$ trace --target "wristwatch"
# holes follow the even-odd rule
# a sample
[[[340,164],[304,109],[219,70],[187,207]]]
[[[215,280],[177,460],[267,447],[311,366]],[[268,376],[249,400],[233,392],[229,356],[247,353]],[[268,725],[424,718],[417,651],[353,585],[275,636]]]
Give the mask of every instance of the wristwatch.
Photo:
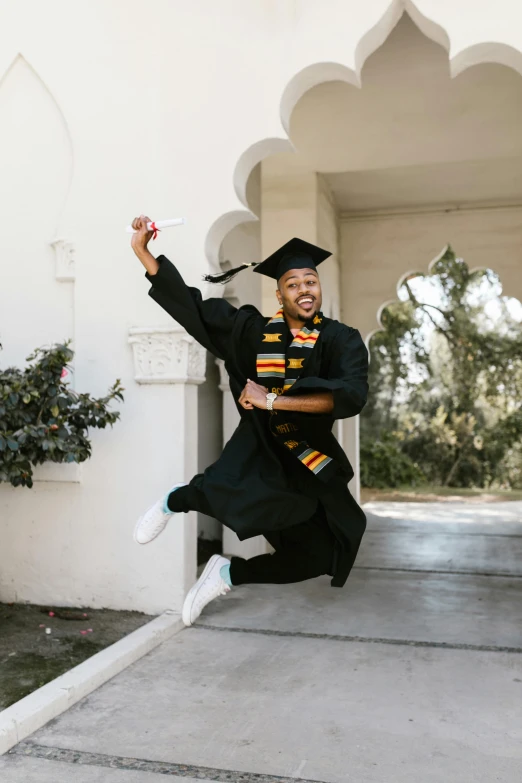
[[[271,392],[266,395],[266,406],[268,411],[272,411],[273,409],[273,404],[274,400],[279,396],[275,393]]]

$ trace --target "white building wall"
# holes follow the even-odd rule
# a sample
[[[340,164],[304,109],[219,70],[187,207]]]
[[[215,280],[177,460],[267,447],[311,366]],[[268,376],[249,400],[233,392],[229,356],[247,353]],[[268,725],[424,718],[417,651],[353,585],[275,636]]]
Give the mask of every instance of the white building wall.
[[[330,251],[333,255],[321,265],[320,270],[321,283],[323,294],[323,310],[327,316],[339,320],[341,316],[341,303],[339,257],[339,241],[338,216],[334,200],[330,190],[324,178],[318,175],[317,179],[316,204],[317,218],[316,241],[318,245]]]
[[[0,7],[0,121],[1,156],[0,227],[4,243],[1,262],[2,288],[10,293],[0,301],[0,336],[6,347],[0,361],[21,361],[30,347],[66,336],[74,336],[76,388],[101,395],[117,376],[127,389],[121,420],[113,430],[93,433],[94,456],[82,469],[79,483],[40,483],[31,491],[0,486],[0,598],[140,609],[151,612],[181,605],[182,595],[195,573],[196,519],[179,517],[159,542],[140,549],[131,540],[134,518],[172,483],[172,476],[188,479],[197,469],[197,387],[168,382],[163,369],[152,371],[148,383],[139,383],[128,336],[133,326],[148,330],[149,338],[143,338],[150,368],[165,350],[179,377],[201,382],[200,356],[183,354],[182,339],[157,330],[173,324],[146,295],[147,286],[122,229],[141,210],[158,219],[184,213],[190,220],[185,228],[162,233],[152,249],[170,254],[189,283],[199,285],[203,271],[218,270],[220,242],[233,227],[252,218],[245,189],[253,167],[269,154],[291,149],[286,132],[292,107],[308,87],[332,78],[356,83],[364,58],[382,42],[406,5],[427,34],[448,43],[454,74],[472,62],[492,60],[522,69],[522,6],[509,0],[478,4],[473,0],[420,0],[416,3],[350,0],[269,2],[152,0],[145,6],[135,0],[46,0],[7,1]],[[68,243],[64,264],[68,270],[74,257],[74,283],[57,281],[49,242],[59,237]],[[348,310],[370,312],[381,291],[357,306],[351,286]],[[29,66],[11,67],[20,52]],[[23,214],[24,226],[11,222]],[[355,234],[350,253],[357,255]]]
[[[73,307],[74,292],[72,282],[58,281],[57,255],[50,243],[57,238],[56,230],[69,188],[72,172],[72,153],[69,135],[59,108],[40,79],[23,58],[18,58],[0,88],[0,165],[2,217],[4,232],[0,257],[0,341],[3,345],[0,360],[3,366],[19,363],[34,350],[36,333],[40,345],[72,337],[74,328]]]

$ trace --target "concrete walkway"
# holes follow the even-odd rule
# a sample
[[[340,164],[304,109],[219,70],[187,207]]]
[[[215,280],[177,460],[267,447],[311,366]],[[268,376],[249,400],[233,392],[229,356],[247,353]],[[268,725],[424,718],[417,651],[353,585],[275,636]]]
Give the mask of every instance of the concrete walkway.
[[[159,783],[162,774],[172,779],[262,783],[293,781],[377,783],[518,783],[522,776],[522,503],[465,506],[464,504],[371,504],[369,527],[357,565],[344,590],[331,589],[327,579],[279,588],[268,586],[240,588],[210,606],[196,627],[181,632],[0,759],[1,783]]]

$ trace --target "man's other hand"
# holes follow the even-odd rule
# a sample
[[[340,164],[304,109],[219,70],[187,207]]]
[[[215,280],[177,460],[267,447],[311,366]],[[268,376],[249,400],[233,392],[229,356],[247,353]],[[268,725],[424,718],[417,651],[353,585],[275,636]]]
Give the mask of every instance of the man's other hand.
[[[267,388],[256,383],[249,379],[240,396],[239,402],[245,410],[251,410],[254,408],[266,409],[266,396],[268,392]]]

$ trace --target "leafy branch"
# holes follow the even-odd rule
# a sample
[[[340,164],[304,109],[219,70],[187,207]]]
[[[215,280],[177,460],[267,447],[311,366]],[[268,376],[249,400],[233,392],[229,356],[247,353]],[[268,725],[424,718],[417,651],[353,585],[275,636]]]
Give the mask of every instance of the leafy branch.
[[[33,487],[33,467],[46,462],[65,463],[81,463],[91,456],[92,449],[88,434],[88,427],[104,428],[108,425],[112,426],[119,418],[119,412],[109,410],[109,406],[116,400],[123,401],[123,387],[118,379],[103,398],[94,398],[86,393],[78,393],[71,389],[65,379],[67,369],[74,355],[68,343],[47,348],[38,348],[27,360],[30,364],[24,369],[10,367],[0,371],[0,482],[8,482],[15,486]]]

